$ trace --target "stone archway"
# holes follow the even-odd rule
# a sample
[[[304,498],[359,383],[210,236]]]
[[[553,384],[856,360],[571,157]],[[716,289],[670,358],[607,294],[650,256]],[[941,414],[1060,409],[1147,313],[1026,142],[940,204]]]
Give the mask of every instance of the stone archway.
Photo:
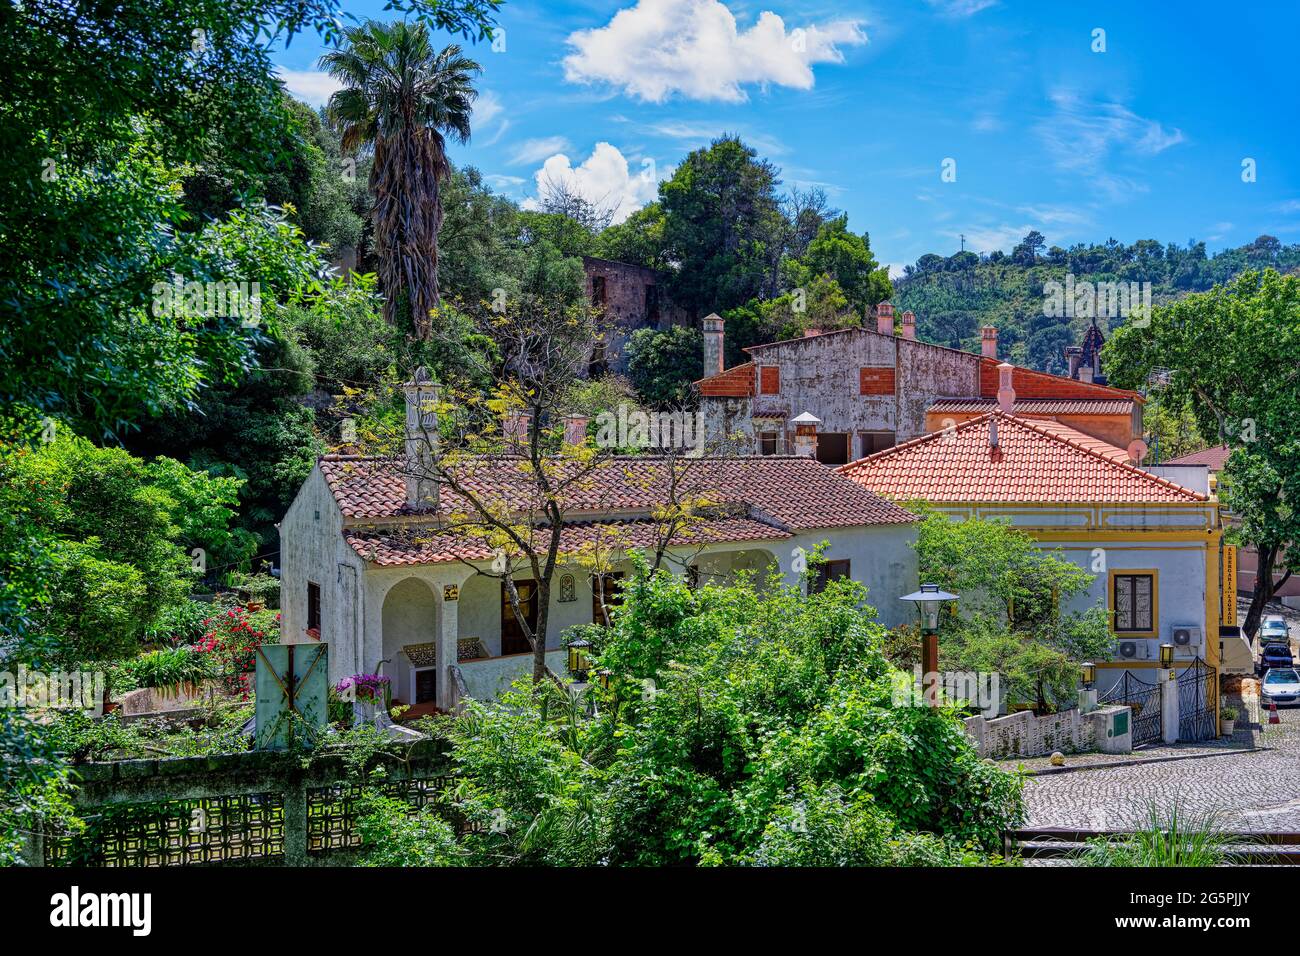
[[[382,607],[381,644],[384,674],[390,677],[393,698],[409,704],[421,697],[433,701],[431,682],[436,686],[436,649],[438,638],[438,601],[432,586],[419,577],[409,577],[397,583],[386,594]],[[414,649],[408,654],[407,647]]]

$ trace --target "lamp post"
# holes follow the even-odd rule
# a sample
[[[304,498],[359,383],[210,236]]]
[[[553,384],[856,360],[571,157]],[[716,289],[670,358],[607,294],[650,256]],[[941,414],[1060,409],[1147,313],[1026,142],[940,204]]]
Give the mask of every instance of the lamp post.
[[[921,584],[921,589],[899,599],[915,603],[921,620],[922,644],[922,680],[933,679],[929,676],[938,673],[938,615],[942,602],[958,600],[958,595],[941,590],[937,585],[931,583]]]
[[[1160,666],[1165,669],[1169,669],[1173,667],[1174,651],[1174,645],[1167,643],[1161,643],[1159,650],[1159,656]]]
[[[1094,663],[1090,661],[1086,661],[1081,664],[1082,678],[1085,689],[1090,690],[1094,687],[1096,673],[1096,667]]]

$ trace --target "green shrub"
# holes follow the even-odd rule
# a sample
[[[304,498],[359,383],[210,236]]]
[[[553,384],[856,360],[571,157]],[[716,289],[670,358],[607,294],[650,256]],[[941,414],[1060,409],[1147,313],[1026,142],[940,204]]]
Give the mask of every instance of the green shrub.
[[[123,669],[133,675],[139,687],[155,688],[165,691],[174,691],[184,686],[198,685],[210,675],[210,661],[207,655],[195,652],[192,648],[182,647],[163,649],[144,654],[127,663]]]

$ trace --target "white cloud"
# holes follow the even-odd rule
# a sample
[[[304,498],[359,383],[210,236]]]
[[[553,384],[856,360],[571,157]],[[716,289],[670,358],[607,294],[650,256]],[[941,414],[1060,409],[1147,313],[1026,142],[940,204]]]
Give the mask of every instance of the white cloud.
[[[471,119],[474,134],[481,139],[483,146],[494,146],[511,126],[510,120],[504,113],[505,108],[499,97],[491,90],[482,90],[475,101]]]
[[[972,16],[996,4],[998,0],[927,0],[928,4],[943,16],[956,19],[965,18]]]
[[[643,163],[635,173],[631,171],[627,160],[619,149],[606,142],[596,143],[592,154],[575,167],[567,155],[557,154],[549,157],[534,175],[538,196],[526,199],[522,204],[525,209],[541,209],[539,198],[550,183],[564,184],[599,208],[613,210],[613,223],[621,222],[638,209],[657,198],[658,176],[653,162]],[[672,170],[665,170],[663,175],[669,175]]]
[[[570,149],[571,145],[568,138],[558,135],[541,138],[526,139],[515,147],[508,161],[512,165],[520,165],[534,163]]]
[[[605,27],[574,32],[566,39],[572,50],[563,62],[567,81],[581,83],[607,83],[642,101],[663,102],[675,93],[691,99],[737,102],[747,100],[744,84],[777,85],[806,90],[814,86],[813,64],[844,62],[840,47],[864,44],[868,40],[857,20],[836,20],[787,30],[783,18],[770,11],[761,12],[752,27],[739,31],[734,15],[721,0],[638,0],[636,6],[620,10]]]
[[[277,67],[277,74],[292,95],[314,107],[324,106],[332,94],[341,88],[341,83],[325,72],[313,70],[293,70]]]
[[[1113,199],[1147,188],[1129,178],[1112,172],[1107,168],[1113,154],[1153,156],[1185,141],[1183,132],[1176,128],[1166,129],[1159,121],[1142,117],[1117,102],[1089,103],[1068,90],[1058,89],[1048,94],[1054,110],[1052,114],[1037,126],[1037,133],[1058,169],[1086,176]]]

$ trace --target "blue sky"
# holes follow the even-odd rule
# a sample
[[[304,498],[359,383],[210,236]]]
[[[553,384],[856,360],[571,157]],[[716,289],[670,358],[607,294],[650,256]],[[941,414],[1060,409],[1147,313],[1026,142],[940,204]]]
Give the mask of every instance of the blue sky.
[[[962,234],[973,251],[1008,250],[1032,227],[1054,244],[1116,239],[1205,240],[1212,251],[1270,233],[1289,243],[1300,242],[1300,165],[1294,41],[1300,26],[1300,4],[1289,3],[1053,3],[1004,0],[913,0],[891,3],[684,0],[549,2],[507,0],[500,19],[504,50],[478,43],[472,51],[484,66],[471,143],[451,148],[453,162],[478,166],[498,190],[524,202],[537,196],[538,177],[562,178],[623,216],[648,201],[684,154],[724,132],[736,132],[781,168],[785,185],[820,186],[894,270],[924,254],[957,252]],[[329,91],[328,80],[313,71],[322,46],[309,34],[276,55],[292,91],[318,104]],[[379,0],[343,0],[346,12],[387,19]],[[1254,160],[1255,182],[1242,181],[1245,160]]]

